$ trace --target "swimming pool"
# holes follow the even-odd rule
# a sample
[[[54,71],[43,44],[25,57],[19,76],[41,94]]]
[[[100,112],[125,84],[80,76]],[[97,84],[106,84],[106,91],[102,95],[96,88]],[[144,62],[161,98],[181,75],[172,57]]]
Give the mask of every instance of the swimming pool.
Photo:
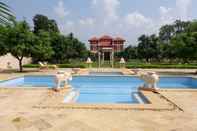
[[[160,82],[159,80],[158,87],[161,88],[166,88],[171,89],[169,88],[173,89],[177,88],[184,89],[197,89],[197,79],[190,77],[174,76],[167,76],[163,77],[160,77]]]
[[[32,87],[47,88],[51,88],[55,87],[56,83],[55,85],[55,76],[50,75],[52,76],[47,75],[45,76],[37,75],[33,75],[31,76],[27,75],[25,76],[16,78],[4,81],[1,81],[0,83],[0,87],[13,88],[21,88],[19,87],[28,88]]]
[[[124,74],[121,72],[90,72],[89,75],[94,76],[115,76],[119,75],[119,76]]]
[[[139,86],[139,85],[143,83],[143,81],[136,77],[116,76],[75,76],[77,77],[73,77],[73,79],[70,83],[74,89],[78,90],[80,93],[80,94],[77,100],[77,103],[138,103],[138,102],[135,96],[138,94],[137,89]]]
[[[138,87],[144,83],[141,79],[135,76],[111,75],[113,76],[107,75],[99,75],[97,76],[92,75],[88,76],[73,76],[73,80],[69,82],[75,91],[79,92],[78,98],[76,98],[76,102],[79,103],[126,103],[140,103],[147,102],[146,98],[141,94],[139,94],[138,89]],[[56,86],[55,81],[55,76],[41,76],[35,75],[31,76],[27,75],[26,76],[8,80],[0,82],[0,87],[11,88],[52,88]],[[158,87],[161,88],[166,88],[171,89],[175,88],[184,89],[197,89],[197,79],[191,78],[193,77],[171,76],[166,76],[164,77],[160,77],[160,82],[159,80]],[[65,98],[66,100],[66,95]]]
[[[137,99],[136,96],[138,95],[138,98],[140,97],[143,102],[147,101],[144,97],[139,94],[138,93],[138,87],[144,83],[140,78],[133,76],[75,76],[77,77],[73,77],[73,79],[70,83],[74,89],[78,90],[80,95],[76,101],[78,103],[139,103],[139,99]],[[159,83],[158,82],[158,87],[163,88],[176,88],[185,89],[190,88],[197,89],[197,79],[196,79],[189,77],[161,77]]]

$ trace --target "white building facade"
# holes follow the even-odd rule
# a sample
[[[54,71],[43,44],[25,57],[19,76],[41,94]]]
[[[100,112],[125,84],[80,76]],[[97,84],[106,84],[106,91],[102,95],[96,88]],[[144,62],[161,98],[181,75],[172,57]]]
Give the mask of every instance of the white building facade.
[[[5,55],[0,57],[0,69],[8,69],[9,67],[9,66],[13,69],[18,69],[19,68],[19,64],[17,59],[10,54]],[[28,64],[32,62],[31,58],[23,58],[23,65],[26,64]],[[8,63],[10,63],[9,65],[8,67]]]

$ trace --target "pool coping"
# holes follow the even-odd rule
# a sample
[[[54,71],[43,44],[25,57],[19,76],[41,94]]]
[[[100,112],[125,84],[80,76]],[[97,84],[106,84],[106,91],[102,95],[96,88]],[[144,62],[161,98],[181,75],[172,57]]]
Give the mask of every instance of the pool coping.
[[[70,92],[71,89],[63,89],[58,92],[57,92],[52,89],[44,89],[35,88],[31,89],[23,88],[12,89],[8,88],[0,88],[0,90],[26,90],[28,94],[28,91],[46,91],[48,92],[43,100],[38,103],[34,105],[32,105],[32,108],[37,109],[53,109],[57,110],[62,109],[80,109],[99,110],[117,110],[130,111],[128,110],[135,111],[147,111],[145,110],[152,111],[175,111],[184,112],[184,111],[179,104],[178,106],[173,100],[174,99],[171,100],[162,93],[163,92],[197,92],[197,89],[160,89],[155,92],[140,90],[139,91],[147,98],[150,103],[148,104],[89,104],[69,103],[63,103],[64,98],[66,94]]]
[[[62,101],[54,101],[50,104],[45,103],[45,101],[43,101],[39,104],[38,105],[34,105],[33,108],[46,109],[46,108],[55,109],[89,109],[108,110],[138,110],[145,111],[143,110],[160,111],[173,111],[177,110],[180,111],[184,111],[178,105],[163,95],[162,96],[162,92],[170,91],[179,92],[197,92],[197,89],[184,89],[176,88],[172,89],[162,88],[157,91],[157,93],[140,90],[141,93],[148,99],[150,103],[148,104],[89,104],[69,103],[63,103],[63,100],[66,94],[62,95],[60,95],[60,100]],[[28,87],[24,88],[24,87],[13,88],[5,87],[6,88],[0,87],[0,90],[6,89],[9,90],[18,90],[22,89],[23,90],[47,90],[52,91],[54,92],[52,88],[42,87],[43,88],[33,87]],[[188,77],[192,78],[197,79],[197,77],[196,77],[192,75],[184,76],[186,75],[160,75],[163,77]],[[20,77],[24,77],[26,75],[22,75],[20,76],[15,76],[10,79],[12,79]],[[43,76],[48,76],[47,74],[45,75],[40,75],[38,76]],[[34,75],[29,75],[32,76],[37,76],[38,74]],[[135,75],[126,75],[129,76],[137,76]],[[47,98],[46,100],[50,101],[50,97],[49,99]],[[62,91],[58,92],[61,93],[62,93]]]
[[[49,98],[45,99],[51,102],[47,103],[46,101],[44,102],[42,102],[37,105],[33,106],[33,108],[40,109],[81,109],[100,110],[133,110],[144,111],[148,110],[153,111],[179,111],[184,112],[184,110],[178,105],[172,101],[162,94],[162,91],[169,91],[172,89],[169,89],[165,90],[158,90],[157,92],[153,92],[140,90],[139,92],[140,92],[147,98],[150,103],[146,104],[88,104],[70,103],[63,103],[63,99],[65,99],[61,96],[63,98],[60,98],[62,101],[58,103],[57,101],[55,102],[50,101],[50,98],[48,99]],[[188,89],[183,91],[193,91],[197,92],[197,89],[191,89],[193,90]],[[176,90],[178,91],[181,89]],[[173,89],[174,90],[175,92],[175,89]]]
[[[34,89],[38,88],[43,89],[51,89],[55,87],[41,86],[36,87],[34,86],[13,86],[11,87],[7,86],[9,87],[0,86],[0,90],[1,88],[4,89],[2,88],[7,89],[5,88],[14,89],[12,88],[16,89],[14,88],[19,89]],[[9,78],[4,80],[0,80],[0,83],[5,82],[7,81],[16,79],[27,76],[54,76],[55,78],[55,75],[49,74],[26,74],[28,75],[24,75],[9,77]]]

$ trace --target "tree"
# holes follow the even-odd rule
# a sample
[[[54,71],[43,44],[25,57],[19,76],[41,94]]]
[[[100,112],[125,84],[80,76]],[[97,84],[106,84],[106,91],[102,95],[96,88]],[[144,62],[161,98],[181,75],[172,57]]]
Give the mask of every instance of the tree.
[[[8,48],[6,44],[8,30],[7,27],[0,25],[0,56],[3,55],[7,54],[8,50]]]
[[[128,47],[124,49],[125,50],[116,54],[116,55],[118,58],[123,57],[126,59],[137,59],[138,57],[137,47],[132,46],[128,46]]]
[[[14,18],[13,12],[12,14],[12,11],[11,11],[9,6],[2,2],[0,2],[0,24],[2,25],[6,25],[10,23],[11,21],[12,23],[12,19]]]
[[[46,31],[47,32],[51,32],[49,33],[54,32],[59,32],[59,30],[57,24],[55,20],[51,20],[47,18],[49,17],[42,15],[39,14],[35,15],[33,19],[34,25],[34,33],[36,33],[36,35],[39,31],[40,30]]]
[[[55,53],[53,55],[50,61],[53,62],[60,63],[64,63],[65,61],[69,61],[71,59],[79,58],[83,58],[87,57],[88,53],[87,48],[86,50],[85,44],[81,42],[72,35],[72,39],[70,36],[71,35],[65,36],[58,33],[53,33],[51,36],[51,45]]]
[[[190,22],[178,20],[177,19],[174,23],[173,28],[174,26],[174,30],[176,35],[182,33],[186,32],[187,29],[190,23]]]
[[[172,37],[184,32],[186,32],[188,29],[189,24],[190,26],[190,22],[177,20],[172,24],[170,25],[165,25],[161,27],[159,33],[159,38],[161,42],[162,40],[162,43],[169,43]]]
[[[54,53],[51,58],[50,61],[50,62],[55,63],[64,63],[62,62],[66,59],[65,56],[66,55],[68,51],[67,48],[67,44],[65,40],[66,39],[65,36],[62,35],[58,33],[53,33],[51,36],[51,46],[54,52]]]
[[[154,34],[152,35],[151,35],[149,39],[150,39],[151,46],[152,50],[152,58],[154,58],[158,60],[159,61],[160,61],[161,55],[161,43],[159,42],[159,38]]]
[[[139,37],[138,40],[139,41],[138,48],[138,53],[140,58],[145,58],[148,63],[150,61],[148,60],[152,57],[148,54],[149,52],[148,53],[149,42],[149,38],[145,35],[143,35]]]
[[[48,20],[48,24],[49,28],[48,31],[51,32],[58,32],[59,33],[58,25],[57,24],[55,20]]]
[[[197,58],[197,33],[183,33],[175,37],[171,40],[171,43],[173,47],[173,49],[175,52],[176,56],[180,59],[182,59],[184,63],[186,63],[193,59],[193,60]]]
[[[72,40],[74,38],[74,34],[71,32],[70,34],[69,32],[68,38]]]
[[[171,43],[160,43],[161,54],[160,54],[162,59],[172,60],[176,58],[176,56],[174,48]]]
[[[159,37],[161,41],[165,43],[169,43],[171,38],[174,34],[174,29],[172,25],[165,25],[161,27],[159,33]]]
[[[34,34],[32,33],[28,24],[26,21],[21,21],[23,22],[16,22],[15,25],[11,26],[9,26],[8,32],[7,43],[9,50],[9,51],[19,62],[19,64],[20,72],[24,71],[23,70],[22,62],[24,57],[30,57],[32,53],[32,50],[34,42]]]
[[[194,21],[189,23],[191,24],[188,25],[187,32],[197,32],[197,20]]]
[[[50,34],[47,32],[40,30],[37,35],[36,35],[34,40],[34,44],[32,48],[32,55],[33,61],[37,62],[38,61],[45,61],[49,60],[54,53],[52,46],[51,48],[51,43]]]
[[[158,59],[159,57],[160,50],[159,47],[158,38],[154,35],[149,36],[143,35],[142,36],[138,38],[139,43],[138,46],[138,53],[139,57],[147,59],[146,60],[146,62],[149,62],[151,58],[153,58]]]
[[[87,50],[85,44],[81,42],[77,39],[76,38],[72,38],[69,43],[70,43],[69,50],[73,51],[69,53],[71,53],[70,57],[75,58],[85,58],[87,55]]]

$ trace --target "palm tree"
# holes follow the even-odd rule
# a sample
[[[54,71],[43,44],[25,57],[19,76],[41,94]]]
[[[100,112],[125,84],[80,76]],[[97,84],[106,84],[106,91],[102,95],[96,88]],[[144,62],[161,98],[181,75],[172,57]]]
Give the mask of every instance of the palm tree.
[[[3,25],[8,24],[10,24],[10,21],[11,23],[14,18],[14,16],[12,12],[13,11],[11,11],[9,6],[2,2],[0,2],[0,25],[3,24]]]

